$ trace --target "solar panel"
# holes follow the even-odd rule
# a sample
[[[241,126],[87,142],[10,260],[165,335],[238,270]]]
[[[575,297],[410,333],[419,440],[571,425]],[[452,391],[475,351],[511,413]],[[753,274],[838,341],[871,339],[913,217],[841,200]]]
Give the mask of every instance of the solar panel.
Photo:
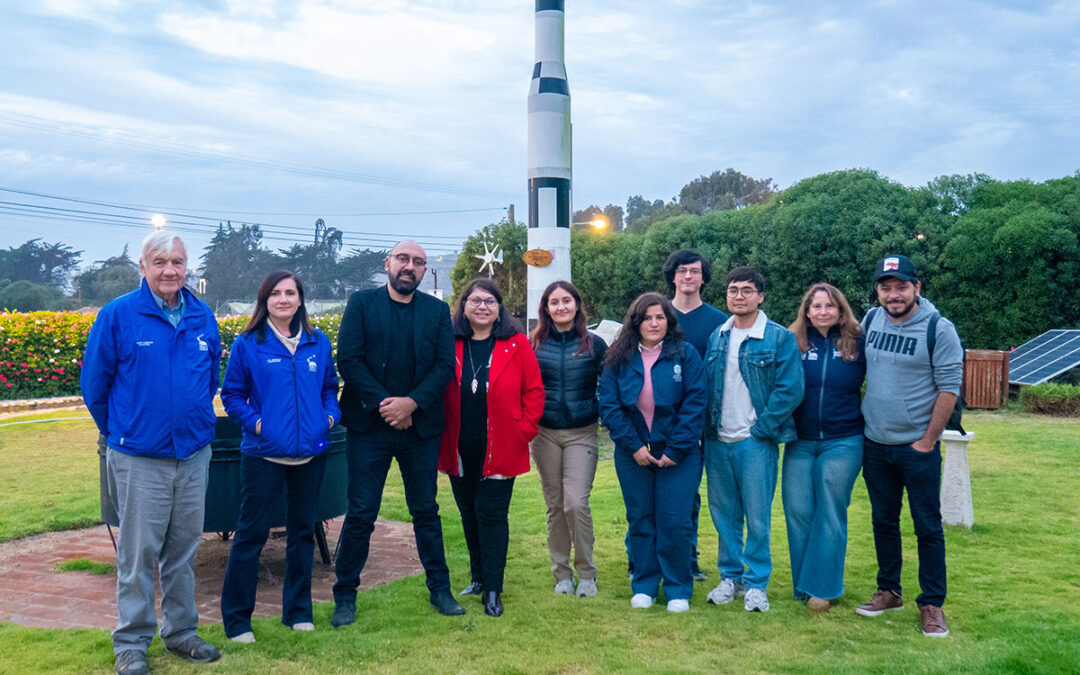
[[[1057,329],[1048,331],[1012,351],[1010,355],[1009,370],[1009,383],[1032,385],[1044,382],[1080,364],[1080,329]]]

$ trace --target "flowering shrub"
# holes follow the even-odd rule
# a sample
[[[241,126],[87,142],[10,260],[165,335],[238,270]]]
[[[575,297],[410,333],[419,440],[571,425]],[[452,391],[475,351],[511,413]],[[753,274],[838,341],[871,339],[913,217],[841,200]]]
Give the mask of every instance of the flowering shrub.
[[[0,312],[0,400],[76,395],[80,394],[79,380],[83,356],[88,335],[95,316],[69,312],[53,312],[45,311],[29,313],[9,312]],[[229,348],[248,322],[248,316],[225,316],[218,319],[223,349],[222,374],[228,360]],[[341,315],[322,315],[309,318],[312,325],[326,333],[335,349]]]
[[[79,394],[79,379],[86,340],[95,316],[69,312],[54,312],[44,311],[28,313],[8,312],[0,312],[0,399],[14,399],[72,395]]]

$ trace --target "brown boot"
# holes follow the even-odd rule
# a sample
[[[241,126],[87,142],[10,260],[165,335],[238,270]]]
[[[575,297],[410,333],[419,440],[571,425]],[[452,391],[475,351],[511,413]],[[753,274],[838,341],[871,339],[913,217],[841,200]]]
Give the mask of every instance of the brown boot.
[[[810,613],[817,614],[827,613],[831,609],[831,604],[829,600],[824,599],[811,596],[807,601],[806,605]]]
[[[873,595],[870,601],[861,605],[856,608],[856,612],[862,616],[873,617],[879,616],[885,611],[903,609],[903,601],[901,596],[891,591],[878,589]]]
[[[949,633],[943,612],[941,607],[928,605],[920,607],[922,632],[924,636],[931,637],[947,637]]]

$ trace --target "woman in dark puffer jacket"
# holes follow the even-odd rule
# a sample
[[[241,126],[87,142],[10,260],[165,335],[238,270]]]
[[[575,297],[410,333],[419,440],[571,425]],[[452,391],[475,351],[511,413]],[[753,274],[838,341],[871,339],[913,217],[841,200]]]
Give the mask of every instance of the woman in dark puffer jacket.
[[[589,499],[597,466],[598,445],[597,426],[598,413],[597,383],[606,350],[606,342],[586,329],[586,319],[578,290],[569,281],[555,281],[547,287],[541,297],[537,327],[531,335],[546,392],[544,411],[538,434],[531,444],[531,452],[540,477],[547,510],[548,542],[556,594],[597,595],[597,569],[593,561],[593,528]],[[576,590],[574,582],[575,568],[578,576]]]

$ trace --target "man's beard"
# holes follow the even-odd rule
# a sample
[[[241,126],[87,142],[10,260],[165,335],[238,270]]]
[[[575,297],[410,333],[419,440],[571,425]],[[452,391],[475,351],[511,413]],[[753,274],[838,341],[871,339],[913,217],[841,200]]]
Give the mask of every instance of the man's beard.
[[[411,278],[399,272],[398,276],[389,278],[389,282],[394,291],[403,295],[409,295],[413,293],[420,283],[413,274]]]
[[[902,317],[906,315],[914,308],[917,303],[917,299],[913,299],[911,303],[907,304],[900,312],[894,312],[887,307],[884,308],[888,315],[894,318],[898,318]]]

